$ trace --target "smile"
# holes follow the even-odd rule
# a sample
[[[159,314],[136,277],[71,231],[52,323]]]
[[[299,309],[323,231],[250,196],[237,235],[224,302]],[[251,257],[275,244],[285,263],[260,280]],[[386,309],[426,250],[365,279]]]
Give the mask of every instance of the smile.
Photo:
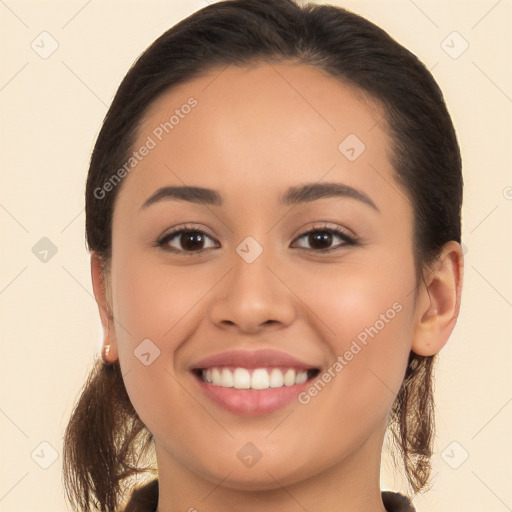
[[[200,370],[201,380],[214,386],[244,390],[263,390],[271,388],[280,388],[284,386],[289,387],[298,384],[302,384],[317,373],[316,370],[311,370],[288,368],[247,368],[239,367],[233,368],[223,367],[214,367]]]
[[[217,407],[236,415],[249,416],[270,414],[296,402],[297,396],[309,385],[309,381],[319,374],[321,365],[319,361],[308,363],[284,352],[269,349],[253,351],[236,350],[214,354],[192,363],[189,368],[196,382],[199,386],[198,391],[204,398]]]

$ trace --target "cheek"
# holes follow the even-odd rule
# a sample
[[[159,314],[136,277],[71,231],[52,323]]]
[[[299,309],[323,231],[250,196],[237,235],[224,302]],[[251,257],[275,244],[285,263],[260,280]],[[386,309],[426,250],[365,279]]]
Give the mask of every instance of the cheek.
[[[158,431],[158,424],[164,424],[169,432],[176,423],[173,418],[177,411],[185,410],[190,407],[189,397],[182,390],[174,377],[176,356],[182,344],[186,344],[201,321],[197,313],[206,292],[212,288],[218,279],[217,274],[207,269],[192,271],[184,269],[170,268],[166,265],[151,263],[141,257],[114,259],[112,277],[114,314],[116,319],[116,335],[120,363],[127,391],[138,414],[151,431]]]
[[[123,342],[132,349],[143,340],[149,338],[162,350],[174,350],[187,334],[183,332],[187,316],[199,303],[207,290],[212,287],[215,281],[210,270],[204,269],[197,271],[169,267],[164,264],[151,262],[147,259],[132,257],[118,262],[113,278],[114,302],[114,311],[116,318],[126,329],[120,331],[121,337],[120,350],[123,351]]]
[[[338,405],[335,409],[319,411],[320,416],[340,419],[339,425],[361,427],[362,421],[368,425],[382,420],[397,394],[402,382],[412,342],[412,320],[414,312],[414,298],[411,292],[415,285],[412,261],[400,261],[402,270],[399,274],[388,259],[388,265],[360,268],[351,267],[349,271],[317,273],[315,277],[315,292],[303,290],[302,294],[309,297],[308,304],[320,317],[319,325],[325,334],[324,340],[331,354],[332,362],[318,387],[322,391],[312,390],[313,395],[320,394],[330,395],[328,400]],[[317,398],[305,396],[303,401],[312,401]],[[402,278],[396,279],[398,273]],[[319,398],[318,403],[324,400]]]

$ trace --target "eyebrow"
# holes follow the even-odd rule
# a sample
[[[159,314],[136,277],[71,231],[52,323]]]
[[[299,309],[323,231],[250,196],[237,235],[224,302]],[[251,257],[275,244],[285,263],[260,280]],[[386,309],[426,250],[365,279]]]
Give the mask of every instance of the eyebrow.
[[[376,205],[366,193],[349,186],[338,183],[331,183],[326,182],[322,183],[305,184],[291,187],[279,198],[278,203],[281,206],[292,206],[297,204],[310,202],[326,198],[343,197],[357,200],[369,206],[375,210],[380,211]],[[223,202],[222,197],[217,191],[212,189],[194,186],[169,186],[160,188],[147,199],[141,207],[141,209],[147,208],[151,205],[162,201],[175,200],[208,205],[221,206]]]

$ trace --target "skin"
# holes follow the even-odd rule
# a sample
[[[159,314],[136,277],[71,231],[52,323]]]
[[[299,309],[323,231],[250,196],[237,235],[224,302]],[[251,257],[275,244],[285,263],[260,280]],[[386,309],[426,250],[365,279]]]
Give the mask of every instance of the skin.
[[[399,188],[389,161],[390,144],[380,107],[359,92],[313,67],[289,62],[214,69],[166,93],[152,105],[142,124],[134,148],[140,147],[151,133],[192,95],[199,104],[125,177],[114,207],[112,269],[103,277],[96,253],[91,258],[93,285],[112,362],[119,358],[130,400],[155,439],[160,489],[158,512],[190,510],[220,511],[235,501],[238,511],[251,512],[277,508],[281,511],[384,511],[379,488],[380,455],[389,411],[402,382],[410,349],[425,356],[437,353],[448,340],[459,311],[463,253],[455,241],[445,245],[435,266],[425,272],[425,283],[416,283],[412,240],[413,212],[405,191]],[[192,363],[206,356],[233,349],[278,349],[326,370],[350,347],[353,340],[397,302],[402,310],[305,406],[295,400],[275,413],[245,418],[220,408],[200,392],[188,369]],[[378,209],[349,197],[326,198],[290,207],[278,205],[278,198],[289,186],[321,182],[338,182],[365,192]],[[140,208],[159,187],[187,184],[216,189],[225,200],[222,206],[166,200]],[[215,247],[192,255],[171,253],[154,244],[172,228],[190,224],[208,234],[204,247]],[[322,254],[301,235],[328,223],[358,237],[357,245],[348,245],[335,236],[328,246],[338,250]],[[356,134],[367,148],[354,162],[349,161],[337,148],[348,134]],[[250,265],[239,256],[235,248],[249,235],[263,247],[263,253]],[[147,367],[132,352],[148,337],[160,349],[160,356]],[[263,457],[248,469],[236,455],[247,442],[254,443]],[[179,249],[184,238],[176,237],[171,244]]]

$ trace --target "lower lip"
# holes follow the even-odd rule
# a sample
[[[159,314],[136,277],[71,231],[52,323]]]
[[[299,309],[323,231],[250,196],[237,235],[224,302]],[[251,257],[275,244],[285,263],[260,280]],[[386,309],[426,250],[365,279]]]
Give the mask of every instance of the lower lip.
[[[278,410],[284,407],[297,398],[298,394],[305,390],[310,384],[309,380],[301,384],[296,384],[292,386],[284,386],[277,388],[270,388],[263,390],[240,390],[233,388],[218,386],[202,381],[199,377],[195,377],[204,393],[214,402],[221,407],[231,412],[239,415],[252,416],[269,414]]]

